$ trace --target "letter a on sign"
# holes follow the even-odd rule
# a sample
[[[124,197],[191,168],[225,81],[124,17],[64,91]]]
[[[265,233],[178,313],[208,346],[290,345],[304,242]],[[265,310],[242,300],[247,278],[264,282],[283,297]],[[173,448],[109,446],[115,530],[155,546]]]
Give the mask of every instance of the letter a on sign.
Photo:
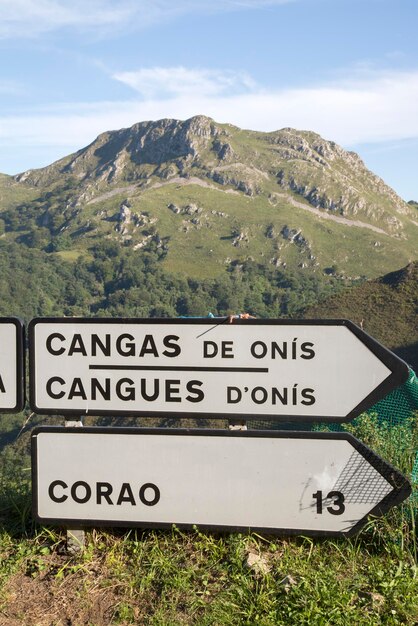
[[[22,323],[19,319],[13,318],[0,318],[0,411],[7,413],[19,412],[23,409],[25,401],[24,394],[24,328]]]

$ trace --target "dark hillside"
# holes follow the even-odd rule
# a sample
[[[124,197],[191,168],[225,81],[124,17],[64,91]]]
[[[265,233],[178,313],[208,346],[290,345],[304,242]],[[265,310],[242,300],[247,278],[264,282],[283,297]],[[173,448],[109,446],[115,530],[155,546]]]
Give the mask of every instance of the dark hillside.
[[[417,321],[418,299],[418,263],[414,262],[399,271],[392,272],[376,280],[366,282],[361,285],[343,291],[330,297],[316,305],[307,308],[304,312],[303,317],[310,318],[349,318],[386,346],[393,350],[402,358],[417,372],[418,366],[418,328]]]

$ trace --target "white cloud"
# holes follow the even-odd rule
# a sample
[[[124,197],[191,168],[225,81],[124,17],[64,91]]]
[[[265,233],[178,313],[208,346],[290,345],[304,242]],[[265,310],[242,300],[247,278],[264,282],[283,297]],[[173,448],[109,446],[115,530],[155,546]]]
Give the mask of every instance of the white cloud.
[[[297,0],[129,0],[0,0],[0,38],[25,37],[31,38],[49,32],[65,28],[74,29],[78,31],[94,31],[98,34],[109,34],[121,27],[139,29],[168,19],[187,14],[228,12],[254,9],[293,2]]]
[[[108,0],[90,0],[86,2],[79,0],[72,0],[71,3],[64,0],[0,0],[0,38],[19,37],[32,37],[46,32],[68,27],[80,29],[91,27],[98,28],[114,25],[128,20],[134,12],[134,8],[130,2],[112,2]]]
[[[191,69],[180,67],[158,67],[141,69],[137,71],[116,73],[113,78],[127,85],[147,99],[183,96],[189,96],[197,93],[201,96],[210,97],[217,96],[226,92],[230,93],[243,90],[255,89],[255,82],[246,74],[223,70]]]
[[[157,67],[117,73],[113,78],[127,85],[140,94],[142,101],[130,104],[132,111],[145,113],[140,119],[148,119],[147,113],[151,113],[151,117],[178,117],[182,119],[201,112],[217,120],[230,122],[240,126],[257,130],[273,130],[285,126],[312,130],[346,145],[368,142],[379,142],[418,136],[418,71],[406,72],[385,72],[368,67],[354,70],[351,78],[317,86],[282,89],[262,89],[248,74],[221,70],[199,70],[180,67]]]
[[[53,158],[84,146],[94,139],[100,132],[129,126],[136,122],[167,117],[185,119],[197,114],[205,114],[220,122],[229,122],[244,128],[265,131],[271,131],[287,126],[314,131],[347,147],[364,143],[377,143],[418,137],[418,72],[378,74],[367,78],[307,88],[276,90],[261,90],[254,87],[252,91],[237,92],[237,85],[241,88],[242,81],[238,75],[208,71],[196,75],[197,86],[192,84],[193,71],[183,68],[186,78],[183,91],[175,85],[168,88],[161,98],[161,80],[165,72],[161,69],[161,73],[137,85],[138,75],[144,78],[147,74],[133,73],[131,84],[143,94],[149,93],[151,98],[126,101],[59,105],[40,111],[0,118],[0,146],[4,150],[11,149],[24,151],[25,147],[50,147]],[[225,75],[230,78],[232,93],[227,92]]]

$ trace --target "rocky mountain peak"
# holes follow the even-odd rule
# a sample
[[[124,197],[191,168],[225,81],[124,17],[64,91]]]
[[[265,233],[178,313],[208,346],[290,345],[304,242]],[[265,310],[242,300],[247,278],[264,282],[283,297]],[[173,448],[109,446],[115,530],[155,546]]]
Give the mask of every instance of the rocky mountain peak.
[[[117,170],[122,168],[126,160],[138,166],[148,164],[159,166],[164,163],[178,159],[195,159],[201,150],[206,148],[211,139],[217,136],[218,132],[215,123],[211,119],[204,116],[197,116],[185,121],[166,119],[139,123],[129,128],[100,135],[93,143],[84,150],[76,154],[74,158],[63,170],[76,172],[80,164],[88,158],[96,159],[95,173],[100,175],[110,169],[110,173],[115,177]]]
[[[351,218],[358,215],[400,237],[406,237],[399,215],[411,215],[414,211],[379,178],[370,172],[356,153],[351,152],[311,131],[301,131],[288,127],[269,133],[242,130],[231,125],[222,125],[202,114],[183,121],[167,118],[159,120],[139,122],[131,127],[102,133],[87,147],[41,170],[32,170],[16,177],[17,181],[37,187],[66,183],[74,188],[74,196],[70,202],[74,207],[90,201],[108,192],[108,185],[131,185],[143,189],[181,179],[200,180],[202,185],[215,184],[225,189],[252,197],[265,195],[274,205],[283,194],[299,197],[316,209]]]
[[[201,114],[184,121],[167,118],[155,121],[146,121],[135,124],[131,127],[102,133],[90,144],[76,153],[40,170],[30,170],[15,177],[18,182],[26,182],[36,186],[40,184],[51,183],[58,175],[73,175],[81,181],[99,177],[110,182],[121,177],[127,163],[138,167],[145,164],[157,166],[180,159],[191,161],[199,156],[200,152],[208,147],[211,142],[225,132],[220,130],[212,119]]]

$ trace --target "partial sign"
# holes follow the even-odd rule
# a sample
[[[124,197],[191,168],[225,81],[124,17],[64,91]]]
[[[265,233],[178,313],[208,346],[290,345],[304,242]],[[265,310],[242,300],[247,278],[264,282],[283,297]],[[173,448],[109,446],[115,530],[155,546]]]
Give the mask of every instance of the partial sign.
[[[7,413],[12,413],[22,411],[24,404],[24,331],[22,322],[15,318],[0,318],[0,411]]]
[[[305,321],[251,320],[231,324],[209,319],[144,320],[84,319],[35,319],[30,326],[30,347],[31,407],[35,412],[68,414],[221,417],[327,419],[331,421],[351,419],[408,378],[407,365],[348,321]]]
[[[194,525],[209,529],[256,530],[274,533],[321,535],[353,535],[366,521],[368,515],[380,515],[410,495],[410,485],[404,477],[348,433],[261,431],[233,432],[207,429],[203,431],[77,428],[46,427],[35,430],[32,439],[33,504],[35,517],[40,523],[153,527],[168,527],[173,524],[188,528]]]

